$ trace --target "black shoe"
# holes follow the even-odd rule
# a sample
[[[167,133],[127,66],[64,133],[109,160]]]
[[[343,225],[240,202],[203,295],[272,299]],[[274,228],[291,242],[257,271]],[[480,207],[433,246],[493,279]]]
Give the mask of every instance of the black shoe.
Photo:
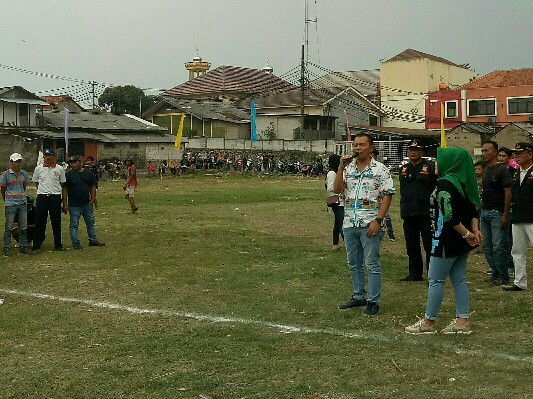
[[[506,291],[513,291],[517,292],[519,291],[523,291],[524,289],[517,286],[517,285],[514,284],[511,286],[502,287],[503,290]]]
[[[60,247],[54,247],[54,251],[60,251],[58,252],[63,251],[64,251],[64,247],[62,246],[58,246]]]
[[[33,255],[38,254],[41,250],[41,248],[39,247],[36,247],[32,248],[31,254]]]
[[[423,281],[423,279],[424,278],[411,275],[407,275],[407,276],[399,280],[402,281]]]
[[[367,303],[366,299],[356,299],[352,296],[348,302],[339,306],[339,309],[350,309],[350,308],[366,306],[368,304]]]
[[[93,242],[89,242],[89,246],[92,247],[94,246],[99,247],[105,246],[105,243],[102,243],[98,241],[91,241]]]
[[[506,285],[508,284],[508,280],[505,280],[498,278],[494,279],[491,279],[490,281],[490,285],[495,286],[499,286]]]
[[[73,249],[77,250],[81,250],[82,248],[83,247],[79,244],[74,244],[73,247]]]
[[[372,317],[372,316],[376,316],[379,312],[379,304],[375,302],[368,302],[366,308],[363,313],[364,315]]]
[[[26,248],[27,247],[20,247],[19,250],[19,254],[28,254],[28,252]]]
[[[4,257],[6,257],[10,256],[10,249],[6,247],[4,247],[3,254]]]

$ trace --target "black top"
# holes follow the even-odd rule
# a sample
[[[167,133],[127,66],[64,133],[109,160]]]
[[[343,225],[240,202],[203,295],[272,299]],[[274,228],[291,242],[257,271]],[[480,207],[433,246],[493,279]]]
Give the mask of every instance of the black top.
[[[520,184],[520,171],[516,171],[512,184],[512,203],[511,222],[516,224],[521,223],[533,223],[533,167],[530,167],[523,180]]]
[[[504,188],[511,187],[512,179],[505,165],[501,164],[497,164],[493,166],[488,166],[484,169],[483,178],[482,209],[488,209],[502,211],[504,210],[504,205],[505,199]]]
[[[90,190],[92,186],[96,186],[96,179],[90,168],[85,168],[80,172],[73,170],[71,170],[66,173],[66,181],[65,186],[68,191],[68,204],[72,207],[81,207],[87,205],[90,200]]]
[[[446,180],[440,180],[435,191],[431,196],[433,233],[431,256],[448,258],[458,256],[466,253],[476,247],[470,246],[466,240],[457,232],[452,228],[461,222],[470,232],[472,229],[471,219],[478,218],[478,211],[474,204],[468,199],[463,197],[452,183]]]
[[[437,179],[435,172],[435,167],[434,163],[424,159],[422,159],[418,164],[414,165],[410,162],[400,167],[399,173],[400,189],[401,198],[400,199],[400,209],[402,218],[413,216],[430,214],[430,197],[436,185]]]

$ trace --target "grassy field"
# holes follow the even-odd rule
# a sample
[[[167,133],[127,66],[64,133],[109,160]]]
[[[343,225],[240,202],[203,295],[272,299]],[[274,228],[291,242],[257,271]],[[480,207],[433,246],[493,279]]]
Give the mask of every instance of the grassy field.
[[[53,252],[50,225],[41,255],[16,255],[0,259],[0,296],[6,301],[0,308],[0,382],[2,398],[423,398],[427,397],[488,398],[533,398],[533,345],[531,339],[533,304],[531,292],[507,293],[486,283],[486,263],[481,255],[470,255],[469,268],[473,335],[467,336],[408,336],[402,329],[423,315],[428,283],[399,283],[408,270],[396,195],[391,211],[398,241],[392,243],[385,238],[382,249],[383,283],[381,315],[366,319],[360,310],[339,311],[336,307],[352,295],[344,251],[330,252],[333,215],[326,211],[324,180],[292,177],[254,177],[234,175],[155,179],[141,178],[137,197],[140,213],[132,216],[121,192],[122,182],[101,182],[99,193],[100,210],[96,211],[98,239],[106,243],[104,248],[88,248],[83,222],[80,229],[83,251]],[[453,296],[449,284],[438,324],[443,328],[454,316]],[[63,216],[63,241],[70,248],[67,216]]]

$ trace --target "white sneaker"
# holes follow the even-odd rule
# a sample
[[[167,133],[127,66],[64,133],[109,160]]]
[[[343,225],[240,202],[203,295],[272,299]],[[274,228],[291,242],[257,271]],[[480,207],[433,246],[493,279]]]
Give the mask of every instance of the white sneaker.
[[[435,326],[430,326],[425,324],[425,319],[420,319],[414,324],[410,326],[406,327],[405,328],[405,332],[409,334],[415,335],[424,334],[434,334],[437,332]]]
[[[463,334],[468,335],[472,333],[472,331],[470,328],[469,321],[465,326],[461,326],[457,325],[456,320],[458,319],[455,319],[451,321],[449,325],[440,331],[441,334]]]

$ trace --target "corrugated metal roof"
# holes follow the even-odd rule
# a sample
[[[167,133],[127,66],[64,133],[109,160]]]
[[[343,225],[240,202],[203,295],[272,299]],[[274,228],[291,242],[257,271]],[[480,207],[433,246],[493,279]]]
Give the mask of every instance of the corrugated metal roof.
[[[349,71],[331,73],[311,81],[311,87],[319,87],[328,88],[332,87],[343,88],[352,87],[365,96],[378,95],[378,83],[380,79],[380,69],[375,69],[373,70]]]
[[[533,136],[533,123],[521,122],[515,122],[514,124],[520,128],[525,131],[527,131],[530,136]]]
[[[14,86],[10,87],[6,87],[0,88],[0,101],[8,102],[13,103],[22,103],[34,105],[46,105],[48,104],[39,97],[20,86]]]
[[[167,134],[162,135],[157,133],[150,135],[140,134],[121,134],[99,133],[91,133],[69,132],[69,140],[93,140],[98,142],[115,143],[124,143],[128,142],[139,143],[174,143],[176,138],[175,136]],[[56,131],[36,130],[31,132],[31,134],[40,137],[56,139],[64,139],[64,133]]]
[[[162,94],[175,97],[186,96],[190,96],[213,93],[241,92],[252,94],[286,90],[294,88],[294,86],[278,77],[263,70],[231,66],[221,66],[180,85],[176,86]]]
[[[185,99],[179,99],[171,97],[165,97],[162,101],[147,111],[147,115],[157,111],[159,109],[166,103],[186,113],[188,113],[202,120],[207,119],[223,121],[233,123],[250,123],[250,114],[243,110],[222,102],[189,100]]]
[[[299,88],[278,93],[262,95],[262,96],[253,97],[253,100],[256,104],[256,108],[263,108],[300,106],[301,102],[301,92]],[[337,93],[328,95],[317,89],[309,89],[304,91],[304,102],[305,106],[317,106],[322,105],[341,91],[335,87],[331,89]]]
[[[81,129],[95,131],[101,130],[108,131],[144,131],[142,132],[152,131],[162,133],[167,131],[167,129],[156,125],[146,121],[141,122],[136,118],[127,115],[101,114],[95,114],[88,112],[83,112],[79,113],[69,113],[69,129]],[[47,111],[43,113],[48,127],[60,128],[64,127],[64,119],[63,112]]]
[[[533,69],[517,69],[513,70],[504,70],[494,71],[460,87],[463,89],[494,88],[499,87],[526,86],[533,85]]]
[[[440,57],[439,57],[426,53],[412,49],[407,49],[402,52],[384,62],[405,61],[415,60],[427,58],[428,59],[446,64],[458,67],[462,67],[462,66]]]

